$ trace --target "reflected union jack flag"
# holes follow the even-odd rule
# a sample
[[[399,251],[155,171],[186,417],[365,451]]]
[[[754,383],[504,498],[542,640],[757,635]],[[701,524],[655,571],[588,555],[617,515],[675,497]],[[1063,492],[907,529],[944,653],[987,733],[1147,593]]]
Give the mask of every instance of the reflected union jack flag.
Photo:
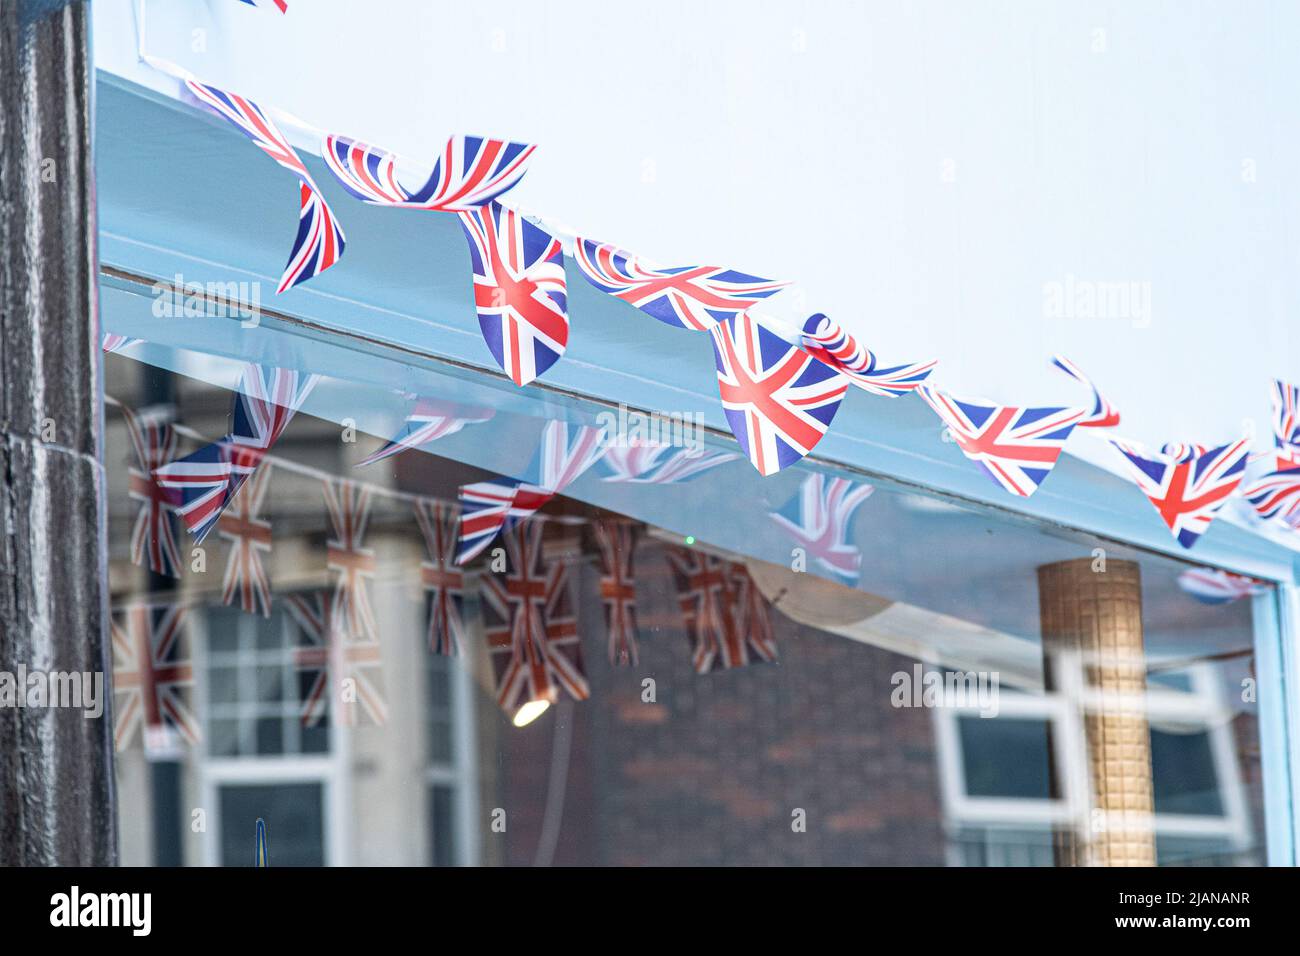
[[[609,661],[614,666],[636,666],[638,659],[634,560],[637,532],[632,522],[619,520],[601,520],[592,525],[601,561],[599,585],[606,620]]]
[[[195,676],[192,664],[181,655],[180,637],[186,618],[186,608],[176,605],[154,605],[138,603],[124,607],[111,621],[115,734],[115,746],[120,752],[130,743],[137,727],[143,726],[146,750],[165,749],[165,741],[174,734],[192,745],[201,739],[199,723],[185,702],[183,690],[194,686]]]
[[[764,476],[771,475],[806,456],[824,436],[848,388],[848,379],[800,348],[779,338],[746,312],[734,318],[717,324],[712,331],[721,402],[732,431],[754,467]]]
[[[596,288],[627,303],[666,324],[685,329],[701,331],[713,328],[718,322],[732,317],[790,284],[786,281],[774,281],[714,266],[657,267],[611,244],[580,238],[575,243],[575,260],[586,277]]]
[[[679,601],[693,649],[692,664],[697,673],[746,666],[753,658],[768,662],[775,661],[778,655],[769,615],[769,608],[743,565],[696,550],[674,547],[666,553],[675,578]]]
[[[995,482],[1014,495],[1028,497],[1036,490],[1054,467],[1071,432],[1088,413],[1078,408],[1034,408],[990,405],[956,398],[927,386],[922,386],[917,392],[947,426],[953,438],[965,456],[979,465]]]
[[[258,105],[243,97],[188,78],[185,85],[196,98],[234,126],[283,167],[296,174],[300,181],[300,212],[299,225],[290,256],[277,290],[280,293],[321,273],[335,264],[344,252],[345,238],[330,208],[321,196],[315,183],[296,152],[271,119]]]
[[[805,321],[801,344],[811,354],[824,363],[846,375],[852,383],[873,394],[888,397],[897,397],[913,391],[927,379],[937,364],[937,360],[882,368],[875,354],[863,346],[845,330],[827,316],[819,313],[811,316]]]
[[[372,641],[378,641],[378,630],[369,594],[368,583],[373,578],[376,568],[375,551],[362,546],[369,515],[371,491],[369,487],[351,482],[327,479],[322,484],[333,533],[327,544],[327,568],[336,574],[331,611],[334,624],[352,637]]]
[[[285,598],[290,613],[298,625],[306,643],[293,649],[295,669],[308,675],[311,682],[302,696],[301,719],[303,726],[317,726],[328,712],[334,725],[353,726],[357,724],[357,702],[374,723],[382,726],[387,720],[387,705],[375,680],[382,672],[381,648],[376,640],[348,636],[335,610],[335,596],[326,590],[309,594],[292,594]]]
[[[552,366],[566,350],[569,331],[566,283],[559,241],[514,211],[493,202],[484,207],[458,214],[469,244],[474,275],[474,294],[481,332],[495,360],[517,386],[528,384]]]
[[[151,571],[157,574],[179,577],[181,563],[170,513],[175,509],[170,494],[155,481],[153,470],[167,463],[176,451],[177,437],[171,422],[173,411],[170,407],[156,407],[135,412],[121,405],[121,410],[136,460],[141,467],[129,469],[130,497],[142,503],[131,536],[132,561],[137,564],[144,564],[146,560]]]
[[[736,453],[706,452],[701,449],[680,448],[656,441],[634,439],[624,445],[608,447],[601,460],[606,473],[601,480],[616,483],[674,484],[686,482],[715,467],[740,458]]]
[[[430,176],[422,186],[412,192],[404,188],[397,178],[397,156],[387,150],[337,135],[328,135],[325,140],[323,154],[326,164],[346,190],[357,198],[373,204],[436,211],[459,212],[472,211],[487,204],[516,185],[526,172],[529,159],[535,149],[533,145],[472,136],[454,136],[449,139]]]
[[[272,473],[269,466],[258,468],[221,514],[217,525],[219,536],[231,544],[223,581],[223,604],[230,606],[237,596],[242,611],[269,617],[271,602],[269,581],[261,557],[272,550],[272,536],[270,522],[259,516]]]
[[[1178,583],[1181,589],[1203,603],[1214,605],[1227,604],[1242,598],[1261,593],[1267,589],[1264,583],[1253,578],[1214,568],[1193,568],[1179,574]]]
[[[545,700],[555,703],[561,689],[574,699],[586,700],[591,692],[584,671],[575,613],[569,589],[569,575],[563,557],[548,561],[543,550],[543,522],[529,521],[502,536],[508,553],[508,573],[484,575],[482,579],[487,640],[496,678],[497,702],[509,714],[528,702]]]
[[[858,579],[862,555],[859,548],[849,542],[849,528],[854,512],[875,490],[871,485],[854,483],[844,478],[828,478],[819,472],[805,477],[798,494],[779,511],[770,513],[773,520],[789,534],[815,564],[842,582],[853,585]]]
[[[415,513],[430,559],[421,563],[421,583],[429,600],[427,638],[429,647],[435,654],[458,656],[464,647],[465,637],[461,614],[464,589],[464,574],[454,562],[458,510],[453,506],[421,499],[415,502]]]
[[[208,444],[185,457],[155,469],[153,473],[159,484],[166,489],[186,527],[200,543],[215,525],[222,511],[281,435],[319,380],[318,374],[303,375],[293,370],[250,364],[245,367],[234,399],[232,432],[219,440]]]
[[[467,425],[489,421],[495,413],[490,409],[472,410],[459,407],[454,404],[421,397],[407,416],[401,431],[382,447],[358,463],[357,468],[395,455],[407,450],[421,447],[439,439],[459,432]]]
[[[1242,482],[1250,443],[1244,439],[1199,453],[1196,446],[1181,446],[1186,450],[1181,458],[1165,454],[1153,458],[1137,444],[1112,439],[1112,443],[1122,455],[1135,481],[1156,508],[1164,522],[1184,548],[1191,548],[1208,528],[1216,514]]]

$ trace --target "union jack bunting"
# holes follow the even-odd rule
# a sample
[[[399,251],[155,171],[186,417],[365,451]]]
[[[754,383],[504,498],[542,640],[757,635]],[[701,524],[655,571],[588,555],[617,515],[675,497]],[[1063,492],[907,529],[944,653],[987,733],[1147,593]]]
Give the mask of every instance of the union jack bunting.
[[[367,584],[374,577],[376,562],[373,550],[361,546],[368,521],[370,502],[370,488],[348,481],[324,480],[323,485],[324,496],[334,535],[327,543],[327,567],[338,574],[334,585],[332,613],[334,623],[353,637],[377,642],[378,632]]]
[[[585,700],[591,692],[584,671],[575,614],[569,589],[569,575],[563,560],[546,561],[542,548],[543,523],[531,520],[503,535],[510,567],[506,574],[485,574],[482,579],[487,640],[495,674],[498,705],[511,714],[528,701],[557,701],[561,688],[576,700]]]
[[[242,489],[236,493],[219,518],[217,525],[219,535],[231,544],[223,581],[223,604],[230,606],[237,596],[242,611],[269,617],[271,601],[269,582],[262,560],[262,554],[270,552],[272,545],[271,525],[259,515],[268,488],[271,471],[269,467],[257,469]]]
[[[1238,487],[1244,475],[1249,443],[1244,439],[1183,458],[1161,455],[1153,459],[1138,445],[1112,439],[1112,443],[1122,455],[1135,481],[1157,509],[1162,519],[1183,547],[1190,549],[1207,529],[1217,512]]]
[[[595,464],[606,451],[602,445],[603,429],[589,426],[577,427],[571,438],[568,424],[558,421],[551,421],[546,424],[538,451],[529,467],[526,481],[504,477],[460,487],[459,498],[461,510],[460,534],[456,563],[463,564],[482,552],[500,531],[508,530],[533,514]]]
[[[259,106],[246,98],[188,78],[185,85],[196,98],[234,126],[279,164],[300,178],[300,213],[298,230],[289,259],[277,290],[280,293],[325,271],[338,261],[344,251],[345,237],[330,208],[321,196],[315,183],[296,152],[271,119]]]
[[[304,726],[318,726],[328,712],[334,725],[353,726],[358,723],[356,703],[360,703],[365,712],[374,723],[382,725],[387,721],[387,705],[376,681],[382,674],[382,659],[380,645],[376,640],[348,636],[335,608],[336,600],[333,594],[323,591],[310,594],[294,594],[286,597],[288,609],[301,630],[305,643],[294,648],[295,669],[313,676],[301,703],[301,721]]]
[[[937,364],[937,360],[921,363],[911,363],[882,369],[875,354],[860,344],[840,326],[827,316],[819,313],[809,317],[803,326],[802,345],[807,351],[821,361],[845,374],[853,384],[873,394],[888,397],[895,397],[909,393],[925,381]]]
[[[705,452],[699,449],[679,448],[660,442],[635,440],[620,446],[611,446],[606,449],[602,461],[606,474],[602,481],[620,483],[676,484],[686,482],[715,467],[740,458],[739,453]]]
[[[207,444],[189,455],[154,470],[158,483],[167,490],[187,528],[200,543],[215,525],[222,511],[284,431],[319,380],[320,375],[305,375],[292,370],[249,364],[245,368],[234,399],[232,431],[220,440]]]
[[[681,328],[700,331],[711,329],[720,321],[733,317],[788,285],[789,281],[774,281],[714,266],[658,267],[611,244],[578,238],[575,244],[575,259],[584,275],[598,289],[633,306],[664,323]]]
[[[458,214],[469,243],[474,276],[475,300],[481,332],[495,360],[517,386],[528,384],[552,366],[564,352],[568,341],[567,289],[559,241],[515,212],[493,201],[487,206]]]
[[[1060,354],[1053,356],[1052,363],[1072,378],[1089,388],[1093,395],[1093,406],[1086,417],[1078,423],[1078,427],[1116,427],[1120,422],[1120,416],[1118,411],[1108,400],[1104,398],[1088,376],[1075,364]]]
[[[1300,469],[1300,444],[1284,443],[1275,446],[1275,471],[1284,471]]]
[[[144,341],[143,339],[129,337],[112,333],[104,333],[102,339],[102,351],[111,353],[120,351],[131,346]]]
[[[1198,456],[1203,455],[1209,450],[1208,446],[1202,444],[1188,443],[1165,443],[1161,448],[1161,454],[1175,461],[1188,461]]]
[[[1272,423],[1276,446],[1281,447],[1300,445],[1300,388],[1279,380],[1274,380],[1271,393],[1273,419]]]
[[[138,603],[123,608],[111,620],[115,733],[115,747],[120,752],[130,743],[137,727],[143,727],[146,750],[165,749],[166,741],[174,733],[192,745],[201,739],[200,726],[184,699],[184,690],[194,686],[194,667],[181,653],[181,635],[187,610],[181,606]]]
[[[1197,568],[1184,571],[1178,576],[1178,583],[1181,589],[1203,603],[1215,605],[1230,603],[1239,599],[1261,593],[1267,588],[1263,583],[1253,578],[1218,569],[1208,568]]]
[[[415,513],[430,559],[421,563],[421,579],[424,591],[428,597],[428,644],[433,653],[450,656],[460,655],[465,638],[461,615],[464,584],[464,575],[454,562],[458,513],[456,507],[421,499],[415,503]]]
[[[712,333],[721,402],[731,430],[754,467],[764,476],[771,475],[806,456],[825,434],[849,386],[847,377],[772,333],[747,312],[714,325]]]
[[[616,666],[637,665],[638,659],[634,563],[634,556],[637,534],[632,522],[616,520],[597,521],[592,527],[601,559],[600,591],[606,619],[609,662]]]
[[[852,585],[858,580],[862,555],[859,548],[849,542],[849,528],[854,512],[873,492],[874,486],[854,483],[844,478],[827,478],[819,472],[805,478],[798,493],[780,511],[769,513],[777,525],[789,533],[814,563],[842,582]]]
[[[413,192],[401,186],[396,174],[397,156],[387,150],[337,135],[327,135],[322,153],[326,164],[346,190],[358,199],[374,204],[436,211],[465,212],[484,206],[516,185],[525,173],[535,145],[471,136],[454,136],[449,139],[428,180]]]
[[[423,398],[418,400],[406,418],[402,430],[382,447],[358,463],[357,467],[368,465],[400,453],[405,450],[417,448],[461,431],[466,425],[484,422],[492,418],[495,412],[489,409],[477,410],[466,410],[449,403]]]
[[[271,5],[278,9],[282,14],[287,12],[287,0],[240,0],[245,4],[257,7]]]
[[[1262,520],[1275,519],[1293,529],[1300,529],[1300,470],[1290,469],[1272,472],[1261,477],[1245,488],[1242,493]]]
[[[697,673],[745,666],[754,658],[772,663],[778,656],[766,602],[758,591],[744,566],[692,549],[675,548],[668,551],[668,557],[674,576],[687,631],[692,643],[692,665]]]
[[[146,559],[151,572],[179,578],[181,562],[170,514],[175,509],[170,496],[154,479],[153,470],[168,462],[175,453],[177,437],[170,420],[172,413],[170,408],[147,409],[138,413],[121,406],[123,417],[139,469],[131,468],[129,472],[129,497],[141,503],[131,536],[132,561],[137,564],[144,564]]]
[[[921,386],[918,392],[945,424],[964,455],[979,465],[995,482],[1014,495],[1028,497],[1036,490],[1054,467],[1071,432],[1088,413],[1078,408],[1034,408],[990,405],[960,400],[929,386]]]

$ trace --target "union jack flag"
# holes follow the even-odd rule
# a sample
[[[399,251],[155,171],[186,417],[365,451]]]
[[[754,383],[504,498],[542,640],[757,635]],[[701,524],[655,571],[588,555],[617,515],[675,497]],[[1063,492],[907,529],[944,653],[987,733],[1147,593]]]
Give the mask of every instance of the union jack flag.
[[[1285,443],[1275,446],[1275,470],[1282,471],[1300,469],[1300,444]]]
[[[474,273],[474,294],[481,332],[495,360],[517,386],[525,385],[546,371],[564,353],[568,340],[567,289],[559,241],[517,213],[493,201],[488,206],[457,214],[468,239]]]
[[[185,703],[183,690],[194,685],[194,666],[180,654],[181,634],[187,610],[181,606],[138,603],[124,607],[111,621],[115,731],[115,747],[120,752],[130,743],[137,727],[143,725],[146,750],[160,749],[173,732],[192,745],[201,739],[199,723]]]
[[[319,374],[304,375],[292,370],[250,364],[245,367],[234,401],[232,431],[220,440],[207,444],[189,455],[153,470],[159,485],[171,492],[171,498],[188,530],[201,542],[215,525],[222,511],[281,435],[319,380]]]
[[[133,345],[145,341],[142,339],[129,337],[113,333],[104,333],[102,339],[102,351],[111,353],[120,351]]]
[[[122,405],[123,417],[139,469],[131,468],[129,472],[131,498],[142,503],[131,536],[132,559],[135,564],[143,564],[147,558],[150,571],[179,578],[181,562],[170,514],[175,509],[170,496],[154,479],[153,470],[168,462],[175,452],[178,439],[170,421],[172,409],[159,407],[136,413]]]
[[[1078,427],[1115,427],[1121,422],[1118,410],[1106,399],[1101,394],[1089,377],[1075,364],[1060,354],[1053,356],[1052,363],[1072,378],[1087,386],[1093,393],[1093,406],[1086,417],[1078,423]]]
[[[282,14],[287,12],[287,0],[269,0]],[[240,0],[245,4],[257,7],[266,5],[266,0]]]
[[[484,422],[492,418],[495,412],[489,409],[477,410],[464,410],[452,404],[421,397],[407,416],[402,430],[382,447],[358,463],[357,467],[368,465],[387,458],[409,449],[417,448],[461,431],[466,425]]]
[[[1215,605],[1230,603],[1239,599],[1261,593],[1266,589],[1266,584],[1250,577],[1212,568],[1196,568],[1183,571],[1178,578],[1178,583],[1181,589],[1203,603]]]
[[[423,588],[429,598],[427,639],[430,649],[436,654],[455,656],[461,653],[465,639],[461,615],[464,583],[464,575],[454,562],[458,513],[456,507],[420,499],[415,503],[415,513],[430,559],[421,563],[421,577]]]
[[[770,663],[778,657],[766,602],[758,591],[744,566],[696,550],[676,548],[667,553],[675,579],[679,600],[693,648],[692,663],[696,673],[746,666],[753,657]]]
[[[713,326],[712,333],[721,402],[731,430],[756,469],[764,476],[776,473],[809,453],[825,434],[847,390],[849,380],[802,349],[779,338],[746,312]]]
[[[583,273],[596,288],[633,306],[664,323],[681,328],[700,331],[712,329],[719,321],[732,318],[757,302],[769,297],[788,285],[788,281],[770,280],[714,266],[658,267],[611,244],[579,238],[575,244],[575,259]]]
[[[921,386],[917,392],[944,422],[964,455],[978,464],[996,482],[1012,494],[1028,498],[1053,469],[1071,432],[1088,413],[1078,408],[1033,408],[989,405],[960,400],[929,386]]]
[[[334,725],[354,726],[358,722],[355,704],[359,702],[373,723],[383,725],[387,719],[387,706],[376,680],[382,673],[382,656],[378,640],[348,636],[337,612],[335,595],[323,591],[310,594],[293,594],[286,597],[290,613],[300,627],[306,643],[295,648],[293,655],[296,669],[311,675],[311,683],[302,698],[301,719],[303,726],[317,726],[328,712]]]
[[[1157,509],[1162,519],[1184,548],[1191,548],[1208,527],[1218,511],[1242,482],[1250,443],[1244,439],[1183,458],[1164,455],[1152,458],[1138,445],[1112,439],[1112,443],[1122,454],[1135,481]]]
[[[1291,468],[1272,472],[1256,480],[1243,491],[1243,496],[1248,499],[1259,517],[1266,520],[1276,519],[1293,529],[1300,529],[1300,470]]]
[[[638,662],[634,561],[636,530],[629,521],[612,520],[595,522],[593,529],[601,560],[600,591],[606,618],[609,661],[614,666],[635,666]]]
[[[1165,443],[1161,449],[1161,454],[1175,461],[1181,462],[1188,461],[1196,457],[1203,455],[1209,450],[1209,446],[1203,444],[1189,443]]]
[[[579,426],[571,439],[568,425],[560,421],[551,421],[546,424],[538,451],[528,470],[528,480],[520,480],[503,477],[460,487],[459,498],[461,510],[460,537],[456,563],[463,564],[482,552],[501,531],[510,529],[533,514],[595,464],[606,451],[602,445],[603,429],[589,426]]]
[[[396,174],[397,156],[387,150],[337,135],[327,135],[323,151],[325,162],[347,191],[357,198],[373,204],[437,211],[466,212],[484,206],[516,185],[525,173],[535,145],[471,136],[454,136],[449,139],[428,180],[413,192],[401,186]]]
[[[271,524],[259,515],[269,483],[270,468],[258,468],[240,491],[233,498],[219,518],[217,526],[220,536],[231,543],[223,581],[223,603],[230,606],[238,595],[241,609],[247,613],[261,613],[265,618],[270,616],[271,597],[268,578],[262,560],[262,554],[270,552],[272,545]]]
[[[845,330],[827,316],[819,313],[811,316],[805,321],[802,337],[802,346],[810,353],[821,361],[845,374],[852,383],[873,394],[888,397],[896,397],[911,392],[924,382],[937,364],[937,360],[921,363],[912,363],[881,369],[876,355],[859,343]]]
[[[844,478],[827,478],[819,472],[805,477],[798,494],[779,511],[770,513],[773,520],[793,537],[797,543],[816,564],[838,579],[850,585],[858,580],[861,561],[861,550],[849,542],[849,529],[853,514],[874,489],[871,485],[854,483]]]
[[[686,482],[715,467],[740,458],[739,453],[705,452],[699,449],[677,448],[661,442],[634,440],[620,446],[609,446],[601,459],[607,473],[602,481],[620,483],[676,484]]]
[[[334,535],[327,543],[327,567],[338,574],[334,585],[332,613],[336,626],[344,628],[353,637],[377,642],[378,632],[367,585],[377,569],[373,549],[361,547],[368,521],[370,502],[370,488],[347,481],[324,480],[323,485],[324,495]]]
[[[258,105],[243,97],[188,78],[185,83],[194,96],[238,129],[280,165],[297,175],[300,181],[300,214],[298,230],[290,256],[277,290],[280,293],[319,274],[334,265],[344,252],[345,238],[330,208],[321,196],[315,183],[296,152],[271,119]]]
[[[505,534],[509,570],[505,575],[489,574],[482,578],[487,639],[496,677],[497,703],[510,714],[529,701],[557,701],[560,688],[576,700],[585,700],[591,692],[584,671],[576,619],[569,590],[569,574],[563,560],[546,561],[543,552],[543,523],[532,520]]]
[[[1294,386],[1280,380],[1274,380],[1271,394],[1275,443],[1279,448],[1300,445],[1300,387]]]

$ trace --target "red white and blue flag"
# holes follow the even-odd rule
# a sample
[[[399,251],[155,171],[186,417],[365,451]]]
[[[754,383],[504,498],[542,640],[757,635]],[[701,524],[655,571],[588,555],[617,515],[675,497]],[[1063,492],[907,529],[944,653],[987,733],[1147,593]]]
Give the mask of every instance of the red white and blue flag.
[[[1272,409],[1272,423],[1276,452],[1275,471],[1280,472],[1300,468],[1300,388],[1280,380],[1274,380],[1271,391]]]
[[[656,441],[633,439],[622,445],[611,445],[604,453],[601,464],[606,473],[601,480],[616,483],[673,484],[686,482],[715,467],[740,458],[739,453],[707,452],[698,448],[682,448]]]
[[[489,203],[516,185],[525,173],[535,145],[471,136],[454,136],[449,139],[429,178],[416,190],[407,190],[397,179],[397,156],[384,149],[337,135],[328,135],[325,140],[323,154],[326,164],[346,190],[355,197],[372,204],[437,211],[458,212],[472,211]]]
[[[1071,432],[1088,413],[1083,409],[1050,407],[1041,408],[991,405],[956,398],[929,386],[921,386],[917,392],[941,419],[965,456],[979,465],[996,483],[1015,496],[1028,497],[1039,487],[1055,465]]]
[[[269,580],[261,557],[272,549],[271,525],[260,514],[268,487],[271,470],[268,466],[256,469],[248,481],[234,495],[219,517],[217,525],[219,536],[229,542],[230,548],[223,580],[223,604],[233,605],[237,596],[242,610],[247,613],[259,613],[266,618],[270,616],[271,599]]]
[[[611,244],[578,238],[575,244],[575,260],[586,277],[598,289],[633,306],[664,323],[681,328],[700,331],[711,329],[720,321],[732,318],[759,301],[769,297],[788,285],[788,281],[770,280],[715,266],[658,267]]]
[[[852,482],[843,478],[832,478],[816,473],[805,478],[797,495],[778,511],[770,513],[773,520],[790,535],[816,565],[837,579],[849,585],[855,584],[860,574],[861,550],[849,541],[851,520],[856,509],[870,496],[874,489],[871,485]]]
[[[463,564],[482,552],[501,531],[509,530],[534,513],[594,465],[606,451],[602,443],[603,429],[590,426],[578,426],[571,435],[569,425],[560,421],[550,421],[545,425],[540,446],[528,470],[528,477],[524,480],[503,477],[462,486],[459,493],[461,513],[459,542],[456,563]]]
[[[287,12],[287,0],[240,0],[245,4],[257,7],[272,6],[279,10],[282,14]]]
[[[458,511],[455,506],[420,499],[415,502],[415,514],[430,559],[421,563],[421,582],[428,599],[428,622],[427,639],[430,650],[439,655],[458,656],[463,650],[465,639],[462,611],[464,588],[464,574],[454,561],[457,538]]]
[[[185,85],[195,97],[233,125],[278,163],[298,176],[300,181],[300,212],[298,229],[290,256],[277,290],[280,293],[321,273],[335,264],[343,253],[345,242],[343,232],[302,161],[274,122],[258,105],[243,97],[188,78]]]
[[[1182,572],[1177,579],[1181,589],[1203,603],[1214,605],[1225,604],[1263,592],[1267,586],[1262,582],[1250,577],[1214,568],[1194,568]]]
[[[510,714],[527,702],[544,700],[555,703],[561,689],[574,699],[585,700],[591,691],[585,675],[568,571],[563,558],[548,561],[543,553],[543,522],[529,521],[503,535],[508,557],[508,571],[503,574],[484,574],[481,581],[486,623],[485,631],[496,678],[497,703]]]
[[[812,357],[809,353],[772,333],[748,312],[715,324],[712,334],[721,402],[732,432],[755,468],[766,477],[802,459],[825,435],[849,385],[846,376]]]
[[[166,749],[170,737],[177,735],[193,745],[201,739],[200,725],[185,701],[186,690],[195,686],[194,666],[182,654],[181,637],[187,609],[178,605],[156,605],[137,603],[125,607],[111,619],[111,636],[113,652],[114,733],[116,750],[122,751],[133,738],[136,728],[142,726],[146,750]]]
[[[1164,454],[1152,457],[1138,445],[1112,439],[1112,443],[1122,455],[1135,481],[1156,508],[1164,522],[1184,548],[1191,548],[1208,528],[1217,513],[1238,488],[1244,475],[1250,443],[1245,439],[1197,453],[1197,446],[1181,446],[1185,452],[1180,456]]]
[[[1052,362],[1055,366],[1090,389],[1093,396],[1093,405],[1086,417],[1078,423],[1078,427],[1115,427],[1121,422],[1118,410],[1102,395],[1088,376],[1075,364],[1060,354],[1053,356]]]
[[[290,613],[299,626],[304,641],[293,650],[295,669],[314,676],[301,702],[300,716],[303,726],[318,726],[328,712],[335,726],[355,726],[358,722],[357,703],[375,724],[382,725],[387,721],[387,706],[377,679],[382,676],[382,650],[377,640],[349,637],[336,612],[334,595],[327,591],[308,594],[292,594],[285,598]]]
[[[157,407],[136,412],[121,406],[123,417],[139,469],[131,468],[129,472],[129,495],[141,504],[132,532],[131,543],[132,561],[138,565],[147,562],[151,572],[179,578],[181,563],[171,516],[174,506],[171,496],[154,478],[153,471],[170,461],[176,450],[177,436],[171,422],[173,411],[168,407]]]
[[[635,666],[638,662],[634,556],[638,532],[630,521],[616,520],[599,520],[592,526],[601,562],[599,585],[606,621],[609,662],[615,666]]]
[[[417,401],[405,420],[401,431],[379,449],[359,462],[357,467],[371,464],[410,449],[419,448],[441,438],[460,432],[465,426],[486,421],[493,417],[494,411],[490,409],[468,409],[454,404],[421,397]]]
[[[222,511],[281,435],[319,380],[320,376],[284,369],[251,364],[245,367],[234,401],[232,431],[221,439],[206,445],[185,457],[153,470],[159,485],[166,489],[188,530],[201,542],[214,526]]]
[[[560,241],[515,212],[493,201],[486,206],[458,214],[469,244],[474,275],[474,294],[481,332],[495,360],[517,386],[528,384],[552,366],[565,351],[569,333],[566,283]]]
[[[336,627],[343,628],[350,637],[370,641],[378,641],[378,630],[370,598],[368,584],[376,570],[375,552],[362,544],[368,522],[370,505],[370,487],[351,482],[328,479],[323,482],[323,492],[334,536],[327,541],[327,568],[337,574],[333,592],[332,616]]]
[[[1278,521],[1292,529],[1300,529],[1300,469],[1289,468],[1264,475],[1247,486],[1242,494],[1250,503],[1261,519]]]
[[[773,662],[778,656],[766,602],[758,591],[744,566],[697,550],[674,548],[668,552],[688,635],[692,644],[692,665],[697,673],[746,666],[752,659]]]
[[[888,397],[896,397],[913,391],[926,380],[937,364],[937,360],[881,368],[877,356],[826,315],[820,313],[810,316],[805,322],[802,334],[802,345],[811,354],[826,364],[844,373],[852,383],[873,394]]]

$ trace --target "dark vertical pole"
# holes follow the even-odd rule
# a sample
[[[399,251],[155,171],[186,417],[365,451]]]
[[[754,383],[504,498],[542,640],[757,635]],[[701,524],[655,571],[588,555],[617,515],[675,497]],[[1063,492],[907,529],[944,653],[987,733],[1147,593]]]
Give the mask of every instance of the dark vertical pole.
[[[6,0],[0,3],[0,588],[0,671],[28,670],[101,673],[106,697],[111,693],[106,642],[107,613],[100,361],[96,284],[95,207],[91,133],[92,109],[89,3],[84,0]],[[0,707],[0,865],[112,864],[117,862],[110,696],[102,717],[90,720],[76,709]]]

